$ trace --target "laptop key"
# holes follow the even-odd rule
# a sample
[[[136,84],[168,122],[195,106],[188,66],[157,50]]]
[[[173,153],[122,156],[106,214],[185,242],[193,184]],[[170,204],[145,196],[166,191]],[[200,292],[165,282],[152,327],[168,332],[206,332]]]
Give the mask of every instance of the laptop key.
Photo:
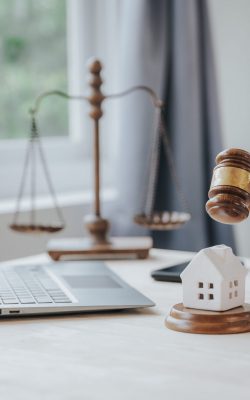
[[[50,294],[52,298],[68,298],[68,297],[65,293],[61,292],[63,293],[51,294]]]
[[[28,292],[26,292],[18,293],[20,292],[15,292],[15,293],[18,298],[22,297],[20,298],[28,297],[29,299],[30,295]]]
[[[45,295],[47,294],[46,293],[40,292],[36,292],[38,293],[31,292],[31,293],[34,298],[43,297],[49,297]]]
[[[1,298],[6,300],[11,299],[9,300],[13,299],[16,299],[16,297],[12,294],[10,295],[2,295]]]
[[[41,304],[39,303],[53,303],[53,301],[48,297],[35,297],[35,301],[36,299],[37,303]]]
[[[31,299],[23,299],[25,298],[22,299],[21,297],[20,302],[22,304],[35,304],[36,303],[35,300]]]
[[[19,301],[16,299],[3,299],[3,304],[19,304]]]
[[[25,295],[23,296],[18,296],[19,300],[22,301],[34,301],[34,298],[30,296]]]
[[[64,298],[66,299],[60,298],[62,299],[53,299],[54,301],[54,303],[71,303],[71,300],[68,298]]]
[[[54,302],[51,300],[46,300],[38,299],[37,302],[39,304],[51,304]]]
[[[10,291],[2,291],[0,292],[0,296],[14,295],[13,294],[13,292],[9,290]]]

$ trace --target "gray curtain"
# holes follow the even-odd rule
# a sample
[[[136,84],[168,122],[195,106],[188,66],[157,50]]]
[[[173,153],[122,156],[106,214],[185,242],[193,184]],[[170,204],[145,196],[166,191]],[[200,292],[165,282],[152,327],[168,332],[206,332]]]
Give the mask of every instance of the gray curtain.
[[[152,233],[156,247],[189,250],[197,250],[214,244],[223,243],[235,247],[231,228],[214,222],[207,216],[204,208],[216,154],[223,149],[221,138],[216,88],[208,10],[206,0],[126,0],[121,3],[122,10],[121,45],[120,69],[121,73],[121,89],[137,84],[144,84],[152,87],[167,104],[167,119],[168,133],[180,182],[187,199],[192,216],[191,221],[182,229],[174,231]],[[114,233],[131,235],[148,233],[132,223],[133,215],[143,210],[146,198],[151,164],[152,149],[156,133],[153,108],[149,98],[143,94],[137,94],[120,102],[119,119],[120,123],[119,140],[116,169],[119,198],[113,220]],[[162,150],[159,151],[160,163],[156,183],[155,209],[181,209],[174,186],[169,176],[168,169]]]

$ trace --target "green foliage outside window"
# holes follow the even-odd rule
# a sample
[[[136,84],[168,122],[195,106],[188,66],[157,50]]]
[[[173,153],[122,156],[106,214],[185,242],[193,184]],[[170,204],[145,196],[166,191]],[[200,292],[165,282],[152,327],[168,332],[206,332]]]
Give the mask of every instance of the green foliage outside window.
[[[65,0],[0,0],[0,77],[1,81],[0,96],[0,138],[14,138],[27,137],[29,132],[29,119],[28,110],[33,104],[35,98],[43,91],[57,89],[67,91],[66,76],[67,72],[66,57],[66,7]],[[51,97],[44,102],[39,113],[38,122],[43,136],[66,135],[68,130],[67,113],[67,102],[61,99]]]

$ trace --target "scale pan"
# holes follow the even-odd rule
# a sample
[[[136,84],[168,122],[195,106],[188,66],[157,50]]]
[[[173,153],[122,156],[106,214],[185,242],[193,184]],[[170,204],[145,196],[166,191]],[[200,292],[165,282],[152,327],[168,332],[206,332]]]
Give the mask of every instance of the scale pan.
[[[12,224],[8,227],[13,230],[17,232],[24,233],[36,234],[43,233],[54,233],[58,232],[63,229],[64,229],[64,226],[62,225],[53,225],[55,226],[49,225],[42,225],[22,224]]]
[[[136,215],[134,218],[134,222],[147,228],[151,230],[171,230],[180,228],[183,225],[190,220],[191,216],[189,213],[172,211],[174,212],[163,211],[159,212],[156,211],[149,215],[143,214]]]

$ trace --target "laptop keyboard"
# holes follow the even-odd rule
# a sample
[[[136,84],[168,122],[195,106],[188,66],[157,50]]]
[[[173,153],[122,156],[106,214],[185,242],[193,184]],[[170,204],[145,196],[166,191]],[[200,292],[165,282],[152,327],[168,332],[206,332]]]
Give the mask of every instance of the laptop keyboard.
[[[0,304],[10,305],[21,304],[25,305],[32,304],[71,303],[72,301],[52,278],[44,271],[34,273],[29,271],[21,271],[16,272],[12,270],[10,271],[6,271],[0,274]]]

